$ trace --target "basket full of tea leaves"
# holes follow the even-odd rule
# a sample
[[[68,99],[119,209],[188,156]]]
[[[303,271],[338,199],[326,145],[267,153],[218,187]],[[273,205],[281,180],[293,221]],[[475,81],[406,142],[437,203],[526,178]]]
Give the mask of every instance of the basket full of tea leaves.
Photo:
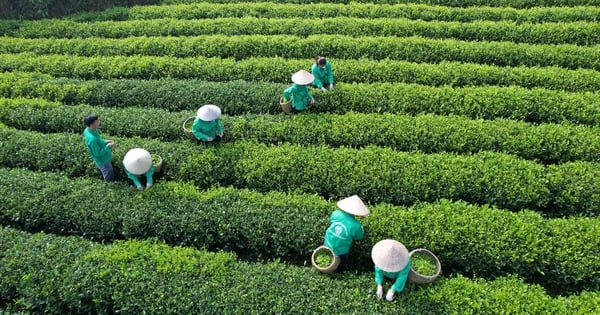
[[[314,250],[312,254],[311,259],[312,264],[315,268],[321,272],[325,273],[329,273],[335,271],[339,265],[341,260],[339,256],[335,255],[331,249],[325,245],[321,245]]]
[[[408,277],[408,281],[414,283],[422,284],[429,283],[435,281],[441,272],[441,264],[438,258],[430,251],[426,249],[420,248],[414,250],[409,253],[411,258],[411,268]]]
[[[283,96],[281,96],[280,99],[280,105],[284,113],[289,114],[291,111],[292,113],[291,99],[287,99]]]
[[[152,154],[154,155],[151,155],[152,161],[152,163],[155,169],[154,171],[155,173],[159,173],[162,170],[163,160],[161,156],[156,154]]]

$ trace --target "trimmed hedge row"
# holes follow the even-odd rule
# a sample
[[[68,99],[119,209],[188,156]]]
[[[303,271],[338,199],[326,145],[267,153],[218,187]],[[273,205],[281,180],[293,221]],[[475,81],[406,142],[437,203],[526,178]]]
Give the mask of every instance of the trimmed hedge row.
[[[116,5],[127,6],[127,5],[154,4],[160,3],[160,0],[69,0],[65,1],[43,0],[13,0],[0,2],[0,19],[5,19],[9,18],[18,19],[33,19],[61,17],[75,12],[86,11],[97,11],[106,9]]]
[[[347,4],[325,3],[308,3],[304,4],[290,3],[276,3],[272,2],[267,2],[216,3],[202,2],[190,4],[136,6],[131,8],[115,7],[102,12],[82,13],[70,16],[69,20],[83,22],[102,21],[111,20],[115,21],[168,18],[179,19],[211,19],[227,17],[239,17],[286,18],[301,17],[307,19],[316,19],[340,17],[369,18],[404,18],[414,20],[435,21],[450,21],[469,22],[486,20],[491,21],[509,20],[522,23],[527,22],[538,23],[583,21],[598,22],[600,14],[600,7],[537,7],[525,9],[519,9],[504,7],[469,7],[463,8],[436,6],[424,4],[405,3],[393,4],[381,4],[352,2]]]
[[[10,21],[0,24],[0,35],[13,37],[36,38],[64,38],[101,37],[118,38],[136,36],[172,36],[223,35],[287,35],[306,36],[318,34],[376,36],[418,36],[434,38],[450,38],[468,41],[507,41],[519,43],[544,44],[574,44],[583,46],[600,44],[600,23],[590,22],[539,23],[503,21],[477,21],[465,23],[461,22],[429,21],[402,19],[366,19],[342,17],[318,19],[314,19],[308,24],[304,18],[273,19],[249,17],[233,18],[199,19],[193,20],[168,19],[90,22],[84,23],[66,20],[52,20],[28,21],[17,23]]]
[[[402,4],[411,3],[443,6],[456,7],[471,7],[475,6],[490,7],[504,7],[523,8],[546,7],[560,7],[583,6],[596,6],[600,5],[599,0],[545,0],[532,2],[521,0],[502,0],[498,1],[494,0],[410,0],[379,0],[376,4]],[[162,0],[160,4],[164,5],[187,4],[198,3],[240,3],[247,2],[247,0]],[[330,3],[349,4],[352,2],[367,3],[373,1],[367,0],[361,0],[357,1],[351,0],[324,0],[319,3]],[[291,3],[308,4],[313,3],[313,0],[276,0],[270,2],[283,3]]]
[[[235,251],[251,259],[269,259],[286,256],[291,262],[300,264],[310,258],[311,251],[322,243],[328,215],[335,207],[317,196],[303,195],[287,195],[276,191],[266,194],[230,188],[222,188],[200,191],[190,184],[164,181],[160,178],[152,188],[141,193],[134,189],[130,182],[107,183],[89,178],[70,179],[60,174],[34,172],[22,169],[0,169],[0,191],[4,192],[0,214],[1,223],[32,232],[41,230],[60,235],[80,235],[95,240],[110,241],[120,239],[157,237],[171,244],[180,244],[213,250]],[[101,198],[89,198],[91,193],[104,196]]]
[[[292,74],[301,69],[310,67],[310,61],[297,59],[271,58],[250,58],[242,60],[200,57],[188,58],[138,56],[85,57],[61,55],[37,55],[29,53],[20,54],[0,54],[0,72],[22,71],[27,72],[39,72],[59,77],[68,77],[84,79],[132,78],[149,79],[164,77],[183,79],[201,78],[206,81],[224,82],[233,80],[264,81],[283,83],[289,82]],[[535,68],[523,67],[503,67],[453,62],[442,62],[438,64],[421,64],[402,61],[384,60],[379,61],[367,60],[335,60],[336,81],[360,83],[395,82],[414,83],[433,86],[471,86],[494,85],[509,86],[516,85],[528,88],[540,87],[559,90],[576,92],[600,90],[600,72],[586,69],[569,70],[556,67]]]
[[[533,313],[540,312],[557,314],[576,313],[593,313],[600,297],[596,292],[587,292],[568,297],[551,298],[539,286],[526,284],[514,276],[504,277],[494,281],[472,280],[459,276],[439,280],[425,288],[410,283],[392,304],[374,298],[374,283],[371,275],[346,274],[333,276],[323,276],[310,269],[288,266],[278,262],[256,264],[239,261],[233,254],[213,253],[182,247],[170,247],[157,241],[140,241],[132,240],[103,245],[72,237],[66,238],[39,233],[32,235],[4,227],[0,231],[0,284],[0,298],[10,309],[51,314],[80,313],[111,314],[115,313],[206,314],[235,314],[330,313],[334,310],[341,313],[360,313],[398,314],[399,304],[404,314],[468,314]]]
[[[401,151],[419,151],[424,153],[451,152],[465,154],[483,151],[494,151],[507,153],[546,164],[560,163],[579,160],[600,162],[600,129],[588,127],[552,124],[533,125],[523,122],[503,119],[491,121],[471,119],[459,116],[420,115],[415,117],[397,114],[364,114],[351,112],[343,115],[322,114],[307,114],[290,116],[261,114],[257,115],[225,116],[222,121],[227,135],[226,142],[252,140],[268,144],[290,143],[306,145],[319,145],[357,147],[372,145],[391,148]],[[38,131],[43,133],[64,132],[81,133],[82,119],[88,113],[95,113],[102,117],[104,132],[121,137],[146,137],[169,141],[184,139],[184,135],[180,126],[186,118],[195,115],[195,108],[185,112],[172,113],[161,109],[135,108],[118,109],[85,105],[67,106],[39,99],[0,99],[0,121],[17,129]]]
[[[273,146],[250,142],[225,143],[206,147],[193,145],[189,141],[164,143],[156,140],[139,138],[117,139],[119,146],[115,154],[114,161],[121,161],[128,148],[143,147],[152,153],[160,154],[170,165],[165,172],[165,178],[194,182],[198,187],[229,186],[252,189],[264,192],[276,190],[319,194],[328,199],[339,199],[356,193],[371,203],[387,202],[398,205],[406,205],[421,201],[433,201],[441,198],[465,200],[472,203],[493,205],[512,210],[529,209],[540,210],[550,217],[577,214],[595,216],[600,212],[600,173],[597,163],[577,162],[546,166],[501,153],[485,152],[463,156],[447,153],[431,154],[398,152],[391,149],[370,146],[362,149],[334,148],[319,146],[304,146],[284,144]],[[60,170],[72,176],[91,174],[97,177],[98,173],[87,154],[80,135],[66,134],[44,134],[6,129],[1,129],[0,134],[4,140],[0,145],[0,165],[7,167],[23,167],[42,171]],[[116,162],[117,177],[123,178],[122,166]]]
[[[288,195],[278,192],[264,194],[230,188],[222,188],[199,191],[189,184],[159,181],[150,189],[140,194],[128,184],[110,184],[86,178],[72,180],[58,174],[37,173],[29,171],[0,169],[0,223],[28,231],[43,231],[60,235],[78,235],[97,240],[107,240],[156,237],[170,244],[190,246],[212,250],[234,251],[249,259],[272,259],[284,256],[286,261],[297,264],[306,263],[313,249],[322,244],[329,214],[336,206],[315,196],[305,195]],[[598,218],[543,219],[539,214],[529,211],[513,213],[484,206],[476,206],[443,200],[432,204],[421,204],[408,208],[380,204],[370,206],[373,214],[361,220],[368,232],[367,238],[353,244],[351,270],[371,271],[370,249],[379,239],[390,238],[400,239],[409,248],[424,247],[434,251],[443,264],[445,273],[475,274],[488,279],[512,273],[539,283],[555,292],[567,293],[573,291],[599,289],[600,255],[595,249],[600,243]],[[102,200],[88,199],[90,192],[103,196]]]
[[[304,58],[311,55],[316,51],[339,59],[402,60],[421,63],[438,63],[444,61],[454,61],[501,66],[556,66],[573,69],[584,68],[600,70],[600,46],[585,47],[572,45],[535,45],[506,42],[469,42],[447,39],[443,40],[414,37],[356,37],[337,35],[312,35],[305,38],[291,35],[244,35],[240,36],[209,35],[193,37],[129,37],[121,39],[99,38],[41,39],[5,38],[0,42],[0,53],[17,53],[28,52],[36,54],[58,54],[84,56],[168,56],[181,58],[198,56],[243,59],[254,57]]]
[[[517,87],[436,87],[399,83],[353,84],[337,83],[334,91],[327,93],[313,92],[318,101],[309,107],[309,112],[343,114],[351,111],[367,113],[402,113],[412,115],[431,113],[441,115],[460,115],[476,119],[492,119],[503,118],[538,123],[563,123],[567,121],[577,124],[600,125],[600,93],[571,93],[541,89],[528,89]],[[69,104],[88,104],[109,107],[129,107],[133,106],[158,108],[170,111],[188,111],[207,103],[218,104],[228,115],[255,114],[268,113],[273,114],[281,112],[277,98],[288,85],[279,83],[237,81],[225,82],[207,82],[199,80],[181,80],[166,78],[154,80],[121,79],[113,80],[94,80],[88,81],[66,78],[57,78],[37,73],[0,73],[0,96],[11,98],[28,97],[40,97]],[[22,100],[9,100],[18,103]]]

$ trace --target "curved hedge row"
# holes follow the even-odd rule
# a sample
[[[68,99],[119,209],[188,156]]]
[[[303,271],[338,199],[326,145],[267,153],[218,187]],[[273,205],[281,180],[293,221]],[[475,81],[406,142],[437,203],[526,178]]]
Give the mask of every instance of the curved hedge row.
[[[158,238],[170,244],[190,246],[212,250],[230,250],[252,259],[272,259],[283,256],[290,262],[301,264],[309,259],[311,251],[322,243],[329,216],[335,205],[315,196],[299,195],[288,195],[277,192],[265,194],[229,188],[223,188],[199,191],[189,184],[160,181],[145,193],[139,193],[129,185],[111,184],[89,179],[70,179],[57,174],[37,173],[29,171],[0,169],[0,223],[29,231],[42,231],[62,235],[80,235],[99,240]],[[489,279],[511,273],[533,281],[545,274],[545,278],[538,282],[554,292],[566,293],[573,291],[598,289],[600,272],[599,255],[595,250],[600,244],[600,218],[543,219],[539,214],[529,211],[513,213],[484,206],[474,206],[459,202],[442,201],[407,208],[380,204],[370,206],[373,214],[361,220],[368,232],[367,238],[353,244],[351,270],[371,271],[370,249],[379,239],[390,238],[400,239],[408,248],[425,247],[435,252],[444,267],[444,273],[476,274]],[[84,198],[90,191],[103,196],[103,200]]]
[[[305,145],[318,145],[360,147],[371,145],[392,148],[399,151],[419,151],[424,153],[451,152],[465,154],[483,151],[494,151],[507,153],[546,164],[559,163],[579,160],[600,162],[600,128],[551,124],[534,125],[514,120],[474,120],[460,116],[447,116],[425,115],[412,116],[389,114],[364,114],[351,112],[343,115],[322,114],[307,114],[290,116],[261,114],[257,115],[225,116],[222,121],[227,135],[226,142],[249,140],[270,144],[289,143]],[[37,99],[0,99],[0,121],[17,129],[32,130],[46,133],[61,132],[81,133],[83,113],[95,113],[102,117],[104,132],[121,137],[146,137],[169,141],[184,139],[184,135],[180,126],[186,118],[195,115],[195,109],[174,113],[160,109],[132,108],[118,109],[85,105],[68,106]]]
[[[435,38],[451,38],[468,41],[507,41],[519,43],[544,44],[562,44],[593,45],[600,44],[600,22],[537,23],[504,21],[477,21],[465,23],[461,22],[427,21],[403,19],[366,19],[341,17],[320,19],[314,19],[308,24],[304,18],[274,19],[247,17],[192,20],[168,19],[91,22],[82,23],[66,20],[53,20],[27,21],[18,23],[10,21],[0,24],[0,35],[13,37],[36,38],[64,38],[101,37],[118,38],[136,36],[170,36],[225,35],[286,35],[306,36],[318,34],[329,34],[353,36],[417,36]]]
[[[535,45],[506,42],[468,42],[453,40],[426,39],[418,37],[354,37],[338,35],[312,35],[305,38],[291,35],[244,35],[240,36],[208,35],[193,37],[129,37],[121,39],[100,38],[42,39],[4,38],[0,43],[0,53],[11,53],[58,54],[84,56],[168,56],[181,58],[198,56],[243,59],[254,57],[306,58],[317,51],[337,59],[401,60],[422,63],[438,63],[444,61],[454,61],[501,66],[556,66],[573,69],[584,68],[600,70],[600,45],[587,47],[571,45]]]
[[[40,56],[29,53],[20,54],[0,54],[0,72],[22,71],[27,72],[39,72],[55,76],[88,79],[128,78],[149,79],[164,77],[183,79],[201,78],[206,81],[226,82],[234,80],[257,81],[268,81],[282,83],[289,82],[292,74],[301,69],[310,67],[311,62],[307,60],[276,58],[250,58],[241,60],[203,57],[187,58],[136,56],[87,57],[60,55],[44,55]],[[516,85],[528,88],[540,87],[575,92],[600,90],[600,72],[586,69],[569,70],[555,67],[538,68],[518,67],[498,67],[494,66],[453,62],[442,62],[438,64],[421,64],[402,61],[383,60],[379,61],[363,60],[335,60],[336,82],[368,83],[385,82],[391,83],[399,82],[438,86],[448,85],[457,86],[501,85],[506,86]]]
[[[52,0],[38,0],[34,1],[26,0],[13,0],[9,1],[3,1],[0,12],[0,19],[6,19],[10,18],[17,19],[32,19],[53,18],[62,17],[76,12],[87,11],[98,11],[117,6],[128,6],[154,4],[160,3],[160,0],[65,0],[57,2]]]
[[[494,281],[472,280],[459,276],[442,279],[422,290],[419,286],[410,284],[391,304],[374,298],[374,283],[371,275],[345,274],[333,277],[319,275],[314,270],[289,266],[276,262],[260,264],[246,263],[227,253],[213,253],[182,247],[170,247],[157,241],[140,241],[132,240],[103,245],[72,237],[68,238],[39,233],[33,235],[3,227],[0,231],[0,296],[9,310],[53,314],[78,313],[110,314],[114,313],[207,314],[251,314],[312,313],[328,313],[334,310],[344,313],[360,313],[398,314],[399,304],[405,314],[467,314],[483,312],[488,314],[511,313],[593,313],[600,297],[596,292],[587,292],[567,297],[550,298],[540,286],[526,284],[514,276],[504,277]]]
[[[404,206],[420,201],[432,201],[444,198],[493,205],[512,210],[528,209],[539,210],[549,216],[580,215],[596,216],[600,211],[600,170],[597,163],[577,162],[546,166],[501,153],[484,152],[463,156],[447,153],[431,154],[398,152],[388,148],[370,147],[359,149],[290,145],[271,146],[249,142],[226,143],[210,147],[195,146],[188,141],[163,143],[156,140],[139,138],[116,139],[119,144],[113,161],[121,161],[128,148],[143,147],[152,153],[160,154],[170,165],[165,172],[165,178],[196,182],[197,187],[230,186],[253,189],[264,192],[276,190],[319,194],[325,198],[340,199],[352,194],[358,194],[370,203],[387,202]],[[1,129],[0,134],[4,141],[0,145],[0,165],[7,167],[25,167],[34,170],[58,170],[74,176],[89,175],[97,177],[99,173],[86,153],[81,134],[44,134],[6,129]],[[124,173],[120,162],[114,162],[118,179],[124,179]]]
[[[379,0],[376,4],[401,4],[410,3],[456,7],[470,7],[474,6],[493,7],[533,8],[536,7],[560,7],[583,6],[596,6],[600,5],[599,0],[545,0],[532,2],[521,0],[459,0],[394,0]],[[167,5],[200,3],[222,3],[226,0],[162,0],[160,4]],[[330,3],[349,4],[352,2],[364,3],[373,1],[367,0],[324,0],[318,2],[325,3]],[[270,2],[283,3],[290,3],[309,4],[314,2],[311,0],[276,0]],[[248,2],[247,0],[233,0],[225,2],[232,3]]]
[[[420,115],[416,117],[390,114],[368,114],[348,113],[342,116],[324,114],[300,115],[289,118],[284,116],[259,116],[229,117],[225,124],[229,136],[235,140],[254,140],[270,144],[276,144],[285,142],[306,145],[319,145],[361,147],[372,145],[392,148],[399,151],[418,151],[426,153],[453,152],[464,154],[486,151],[494,151],[512,154],[526,159],[539,161],[545,164],[560,163],[571,161],[600,161],[600,129],[577,126],[567,126],[546,124],[537,126],[518,121],[506,120],[484,121],[455,116]]]
[[[414,115],[429,113],[441,115],[459,115],[476,119],[492,119],[503,118],[538,123],[563,123],[567,121],[577,124],[598,125],[600,121],[600,93],[570,93],[553,90],[487,86],[481,87],[435,87],[400,83],[354,84],[337,83],[334,91],[327,93],[313,92],[318,101],[309,107],[309,112],[343,114],[350,111],[366,113],[400,113]],[[0,96],[11,98],[27,97],[31,98],[40,97],[69,104],[88,104],[109,107],[132,107],[157,108],[169,111],[190,111],[202,104],[210,103],[219,105],[225,113],[232,115],[270,113],[281,113],[277,98],[288,85],[280,83],[236,81],[224,82],[209,82],[198,80],[180,80],[168,78],[153,80],[122,79],[114,80],[84,80],[65,78],[57,78],[37,73],[0,73]],[[9,103],[20,103],[22,100],[10,100]]]
[[[569,7],[537,7],[525,9],[518,9],[506,7],[468,7],[464,8],[436,6],[424,4],[405,3],[391,4],[381,4],[352,2],[344,4],[337,3],[309,3],[305,4],[289,3],[276,3],[272,2],[267,2],[216,3],[202,2],[191,4],[164,5],[156,6],[151,5],[130,7],[131,8],[116,7],[100,12],[75,14],[67,18],[70,20],[82,22],[102,21],[111,20],[115,21],[168,18],[179,19],[211,19],[227,17],[237,17],[288,18],[301,17],[307,19],[316,19],[340,17],[369,18],[404,18],[414,20],[435,21],[457,21],[461,22],[509,20],[522,23],[527,22],[538,23],[583,21],[598,22],[600,14],[600,7],[592,6],[583,7],[579,6]]]

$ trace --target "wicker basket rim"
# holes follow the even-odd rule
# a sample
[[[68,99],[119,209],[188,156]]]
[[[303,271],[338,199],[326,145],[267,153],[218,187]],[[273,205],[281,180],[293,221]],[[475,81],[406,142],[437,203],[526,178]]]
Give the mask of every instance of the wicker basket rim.
[[[419,277],[427,279],[434,279],[438,277],[441,272],[441,264],[439,260],[436,255],[432,252],[424,248],[419,248],[412,250],[409,254],[410,258],[415,253],[423,253],[431,257],[433,260],[436,266],[436,272],[435,274],[430,276],[426,275],[423,275],[413,270],[411,265],[410,272]]]
[[[341,259],[328,247],[324,245],[322,245],[313,250],[311,257],[311,261],[313,266],[320,271],[325,272],[329,272],[335,270],[339,264]],[[322,267],[317,264],[315,260],[315,254],[320,251],[323,250],[330,252],[333,257],[333,258],[330,265],[326,267]]]
[[[154,155],[152,156],[154,156],[158,158],[158,159],[157,163],[153,163],[153,165],[162,165],[163,159],[160,155],[156,154]]]
[[[187,131],[191,132],[191,130],[187,128],[186,127],[187,122],[191,120],[196,118],[195,116],[191,116],[187,118],[183,121],[182,128],[185,130],[183,131]]]
[[[286,105],[291,103],[291,98],[289,101],[285,102],[284,101],[283,102],[284,98],[282,95],[279,100],[281,106],[282,105]]]

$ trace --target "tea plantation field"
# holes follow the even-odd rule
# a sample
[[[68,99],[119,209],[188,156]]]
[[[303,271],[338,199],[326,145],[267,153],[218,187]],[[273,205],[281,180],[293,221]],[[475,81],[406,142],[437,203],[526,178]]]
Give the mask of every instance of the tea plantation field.
[[[0,312],[21,314],[600,314],[600,0],[489,0],[279,1],[162,0],[161,4],[80,13],[58,19],[0,21]],[[370,251],[375,242],[391,237],[410,249],[427,248],[438,256],[444,270],[433,284],[410,284],[391,302],[377,299]],[[367,237],[353,244],[348,271],[322,275],[309,264],[312,250],[321,245],[335,201],[357,193],[369,207],[372,214],[361,219]],[[333,91],[311,90],[317,102],[298,115],[283,115],[278,100],[296,70],[309,69],[318,54],[331,60],[336,82]],[[82,136],[84,117],[92,112],[100,115],[103,137],[116,140],[113,161],[117,182],[106,183],[88,155]],[[182,131],[182,122],[204,104],[216,104],[223,110],[224,141],[206,145],[191,142]],[[127,151],[138,146],[164,158],[163,169],[152,188],[138,192],[125,174],[121,161]]]

